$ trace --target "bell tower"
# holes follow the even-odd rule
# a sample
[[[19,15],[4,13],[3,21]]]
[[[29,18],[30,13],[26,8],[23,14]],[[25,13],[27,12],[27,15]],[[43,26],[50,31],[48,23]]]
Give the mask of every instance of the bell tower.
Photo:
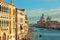
[[[46,22],[45,16],[43,12],[42,15],[40,19],[40,21]]]

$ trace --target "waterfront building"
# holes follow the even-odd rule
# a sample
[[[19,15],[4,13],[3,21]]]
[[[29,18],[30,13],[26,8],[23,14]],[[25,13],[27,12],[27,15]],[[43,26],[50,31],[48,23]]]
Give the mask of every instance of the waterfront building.
[[[37,23],[38,27],[44,27],[45,25],[46,20],[44,15],[43,13],[40,19]],[[44,25],[43,26],[43,24],[44,24]]]
[[[15,8],[15,6],[11,3],[4,2],[3,0],[0,0],[0,40],[10,40],[14,39],[15,40],[15,33],[14,30],[15,32],[14,26],[14,22],[13,24],[14,19],[14,15],[13,12],[15,11],[13,11]]]
[[[46,28],[57,29],[58,28],[59,30],[60,26],[60,22],[51,20],[51,17],[49,16],[45,19],[44,20],[44,15],[43,13],[40,19],[37,23],[37,26],[42,28]]]
[[[17,9],[16,20],[17,18],[16,22],[17,20],[17,33],[19,40],[20,40],[25,37],[26,34],[27,36],[28,30],[28,23],[27,25],[28,20],[25,18],[27,17],[26,14],[25,9]]]
[[[25,36],[28,32],[28,21],[25,17],[26,14],[25,9],[20,9],[16,8],[16,7],[11,0],[11,3],[8,3],[3,0],[0,0],[0,40],[16,40],[24,38]]]

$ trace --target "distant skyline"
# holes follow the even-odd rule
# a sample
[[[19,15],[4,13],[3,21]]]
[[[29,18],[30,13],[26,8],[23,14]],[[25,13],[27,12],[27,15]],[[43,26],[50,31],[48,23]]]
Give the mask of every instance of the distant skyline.
[[[35,22],[39,20],[43,12],[47,18],[47,16],[51,16],[53,20],[58,20],[59,22],[60,18],[60,0],[13,0],[15,2],[13,2],[16,6],[18,8],[22,9],[26,9],[27,17],[28,15],[29,22]],[[10,2],[11,0],[6,0],[4,1]]]

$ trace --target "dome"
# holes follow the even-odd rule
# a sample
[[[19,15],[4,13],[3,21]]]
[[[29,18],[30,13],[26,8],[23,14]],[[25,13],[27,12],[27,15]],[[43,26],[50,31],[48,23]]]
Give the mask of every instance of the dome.
[[[49,16],[48,15],[47,20],[51,20],[51,17]]]

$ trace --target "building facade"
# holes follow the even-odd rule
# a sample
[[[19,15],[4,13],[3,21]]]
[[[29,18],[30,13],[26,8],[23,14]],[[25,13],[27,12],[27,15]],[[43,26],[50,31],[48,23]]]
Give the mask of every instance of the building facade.
[[[22,9],[17,9],[14,4],[12,4],[12,2],[11,3],[4,2],[4,0],[0,0],[0,40],[18,40],[18,39],[21,39],[23,37],[24,39],[25,35],[28,33],[28,24],[24,22],[26,21],[25,16],[26,14],[25,14],[25,10]],[[28,20],[27,20],[28,23]],[[21,36],[23,36],[21,37]],[[16,10],[17,9],[17,10]]]
[[[19,40],[20,40],[25,37],[26,34],[27,36],[28,30],[28,22],[27,24],[28,20],[27,20],[25,15],[26,15],[25,9],[17,9],[16,20],[17,18],[16,22],[17,20],[17,35],[19,36],[17,36]]]

